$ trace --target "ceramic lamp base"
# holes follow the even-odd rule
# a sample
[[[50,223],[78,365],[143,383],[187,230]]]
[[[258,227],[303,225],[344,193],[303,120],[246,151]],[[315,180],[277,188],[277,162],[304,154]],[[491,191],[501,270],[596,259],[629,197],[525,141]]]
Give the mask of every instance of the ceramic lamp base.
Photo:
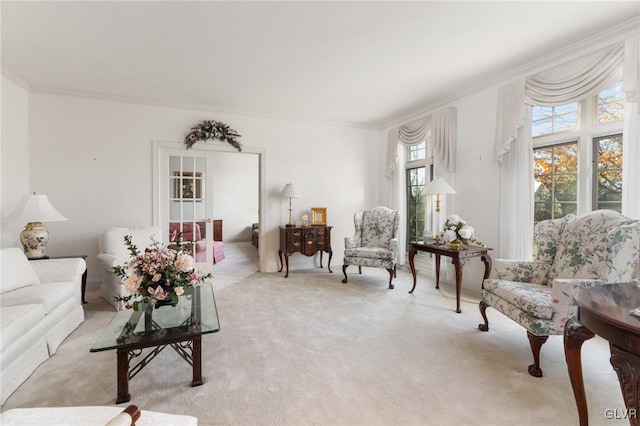
[[[25,254],[28,259],[40,259],[47,258],[45,247],[49,240],[49,234],[42,222],[29,222],[21,233],[20,238]]]

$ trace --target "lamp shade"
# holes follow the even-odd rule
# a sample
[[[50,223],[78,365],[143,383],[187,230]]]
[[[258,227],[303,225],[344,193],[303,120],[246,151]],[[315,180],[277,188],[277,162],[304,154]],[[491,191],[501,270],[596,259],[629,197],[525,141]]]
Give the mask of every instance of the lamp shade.
[[[288,198],[300,198],[301,196],[300,192],[299,191],[295,185],[291,183],[287,183],[289,184],[286,184],[282,191],[282,196]]]
[[[58,212],[51,204],[46,195],[27,195],[23,197],[21,213],[17,216],[16,221],[21,223],[38,222],[44,222],[63,221],[67,219]],[[16,210],[20,212],[20,207]]]
[[[423,193],[427,195],[457,194],[456,192],[445,180],[441,178],[437,178],[425,185],[424,191]]]

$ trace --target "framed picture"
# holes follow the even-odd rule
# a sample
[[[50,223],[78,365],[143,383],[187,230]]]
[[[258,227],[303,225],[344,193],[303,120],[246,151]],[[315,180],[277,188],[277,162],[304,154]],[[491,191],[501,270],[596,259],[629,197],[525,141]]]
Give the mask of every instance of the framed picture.
[[[177,178],[174,179],[174,198],[183,199],[202,199],[202,172],[174,172],[174,174]]]
[[[311,210],[311,224],[314,225],[326,225],[327,223],[326,212],[326,208],[322,207],[312,207]]]

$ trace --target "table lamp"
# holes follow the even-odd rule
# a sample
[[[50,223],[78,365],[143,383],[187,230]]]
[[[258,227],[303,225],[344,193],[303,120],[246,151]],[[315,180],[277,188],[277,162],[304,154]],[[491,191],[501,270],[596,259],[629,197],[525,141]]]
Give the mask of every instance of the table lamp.
[[[443,178],[438,178],[433,180],[426,185],[424,189],[423,194],[428,195],[436,195],[436,206],[435,211],[439,213],[440,211],[440,196],[447,194],[456,194],[456,192]]]
[[[289,198],[289,221],[286,226],[289,227],[293,227],[294,225],[292,221],[292,198],[300,198],[301,196],[299,190],[290,182],[286,184],[282,191],[282,196],[288,198]]]
[[[40,259],[47,258],[45,247],[49,240],[49,234],[43,222],[63,221],[67,219],[58,212],[52,205],[46,195],[37,195],[27,195],[23,197],[21,213],[15,220],[22,223],[27,222],[25,229],[20,233],[20,238],[25,254],[28,259]],[[21,211],[19,206],[18,211]]]

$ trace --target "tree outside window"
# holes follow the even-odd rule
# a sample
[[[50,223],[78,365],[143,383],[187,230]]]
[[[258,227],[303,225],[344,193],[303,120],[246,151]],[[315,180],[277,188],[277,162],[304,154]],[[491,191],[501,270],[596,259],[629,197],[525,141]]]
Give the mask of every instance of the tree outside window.
[[[533,106],[532,111],[532,134],[534,138],[534,219],[536,223],[541,220],[559,218],[569,214],[584,214],[590,210],[606,208],[621,211],[622,201],[622,118],[624,107],[624,97],[622,91],[622,83],[618,82],[597,95],[579,102],[557,106]]]
[[[595,138],[594,141],[594,156],[596,164],[593,169],[595,174],[594,179],[593,209],[609,209],[621,212],[622,208],[622,157],[623,153],[622,144],[622,134]]]
[[[562,217],[568,214],[577,214],[578,146],[577,141],[553,146],[534,149],[534,176],[535,184],[534,207],[534,219],[536,223],[542,220]]]

